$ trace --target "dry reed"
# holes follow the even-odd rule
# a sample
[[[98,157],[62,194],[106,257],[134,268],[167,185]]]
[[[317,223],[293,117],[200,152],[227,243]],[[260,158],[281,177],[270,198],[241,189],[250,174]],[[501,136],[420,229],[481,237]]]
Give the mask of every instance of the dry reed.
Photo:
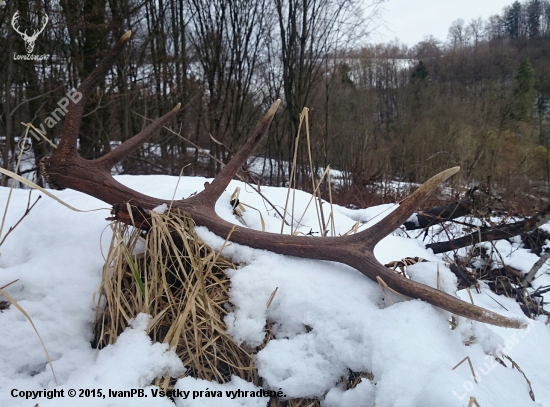
[[[173,210],[165,215],[152,212],[152,226],[147,234],[118,222],[112,224],[113,235],[103,272],[103,278],[98,297],[95,327],[97,346],[102,347],[115,342],[118,336],[138,313],[143,312],[153,316],[147,331],[153,341],[167,343],[174,349],[188,369],[187,374],[197,378],[225,383],[234,375],[258,384],[257,372],[253,364],[252,354],[237,345],[227,333],[223,319],[227,312],[229,281],[223,269],[235,266],[204,243],[195,233],[193,221],[184,213]],[[141,254],[134,254],[139,245],[146,246]]]

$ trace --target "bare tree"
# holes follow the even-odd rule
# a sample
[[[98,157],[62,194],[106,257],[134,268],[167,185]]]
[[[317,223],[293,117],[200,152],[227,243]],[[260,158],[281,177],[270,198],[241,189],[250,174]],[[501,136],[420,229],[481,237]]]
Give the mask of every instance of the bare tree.
[[[4,137],[5,139],[4,148],[2,152],[3,164],[4,167],[11,170],[12,168],[10,161],[10,154],[13,135],[13,122],[11,112],[12,107],[11,98],[11,87],[13,79],[13,61],[11,57],[13,50],[13,38],[14,34],[8,31],[7,50],[8,59],[7,64],[7,69],[5,70],[4,89],[2,89],[4,95],[3,100],[3,118],[5,125],[5,132]],[[9,15],[14,14],[13,2],[10,2],[7,9]],[[4,176],[3,175],[1,185],[7,187],[8,177]]]
[[[288,145],[286,159],[290,162],[294,149],[294,141],[298,130],[300,113],[303,107],[308,106],[315,83],[324,74],[325,58],[339,58],[341,52],[347,48],[345,43],[351,46],[357,37],[366,33],[366,26],[368,22],[375,18],[376,12],[382,1],[375,0],[368,4],[370,16],[363,16],[364,6],[360,2],[353,0],[336,1],[332,0],[275,0],[278,36],[278,43],[271,43],[277,47],[277,51],[272,52],[280,56],[281,65],[280,74],[283,79],[284,100],[286,104],[287,123],[285,129],[288,133]]]
[[[469,39],[473,44],[476,48],[478,44],[484,36],[485,32],[483,19],[480,16],[476,19],[472,19],[466,28],[466,34]]]
[[[460,18],[452,22],[448,32],[448,39],[451,44],[454,48],[466,46],[467,30],[465,26],[465,23],[463,19]]]
[[[215,139],[210,141],[210,148],[215,158],[226,161],[234,147],[239,144],[242,131],[250,126],[250,118],[254,116],[254,104],[258,102],[252,92],[261,86],[256,81],[256,68],[263,48],[266,28],[266,17],[268,2],[264,0],[244,0],[204,2],[199,0],[192,0],[189,4],[190,22],[191,28],[188,32],[190,44],[193,48],[197,75],[202,77],[205,94],[206,120],[202,123],[209,135]],[[214,164],[219,171],[219,164],[212,159],[210,167],[210,175],[214,175]],[[224,151],[227,145],[230,151]]]

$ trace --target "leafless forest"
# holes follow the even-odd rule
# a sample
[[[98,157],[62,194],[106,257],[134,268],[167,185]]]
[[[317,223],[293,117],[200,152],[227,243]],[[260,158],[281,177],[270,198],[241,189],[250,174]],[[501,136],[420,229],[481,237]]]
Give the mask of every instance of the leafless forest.
[[[382,21],[378,16],[384,0],[373,0],[369,3],[353,0],[213,0],[146,0],[14,1],[0,5],[1,22],[0,67],[2,165],[13,170],[18,151],[17,141],[26,131],[25,122],[45,129],[45,136],[55,142],[61,134],[63,118],[50,126],[44,125],[68,91],[77,87],[128,28],[134,33],[129,47],[86,106],[79,142],[80,154],[87,158],[99,157],[181,102],[182,110],[168,130],[123,163],[120,172],[130,174],[180,174],[214,176],[244,142],[268,106],[279,97],[283,102],[251,173],[254,180],[271,185],[282,185],[287,181],[302,109],[308,106],[314,168],[329,166],[346,174],[341,185],[348,199],[358,201],[359,191],[379,181],[398,180],[418,183],[443,169],[458,165],[462,167],[460,185],[488,185],[503,194],[542,198],[550,185],[549,127],[550,75],[550,1],[542,0],[517,1],[487,20],[454,21],[444,44],[430,37],[410,48],[397,42],[374,44],[371,34]],[[12,55],[26,53],[25,43],[11,25],[15,11],[19,12],[20,31],[32,32],[48,16],[47,28],[38,36],[32,53],[46,56],[44,60],[18,60]],[[34,164],[20,169],[24,175],[36,171],[38,160],[50,154],[50,144],[33,140],[32,149]],[[301,142],[297,157],[304,186],[310,175],[306,145]]]

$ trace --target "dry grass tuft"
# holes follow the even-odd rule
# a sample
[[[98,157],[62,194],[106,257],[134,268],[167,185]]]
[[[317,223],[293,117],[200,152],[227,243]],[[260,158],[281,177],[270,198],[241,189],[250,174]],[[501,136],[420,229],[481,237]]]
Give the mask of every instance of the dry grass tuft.
[[[195,233],[193,221],[184,213],[173,211],[167,214],[152,213],[152,228],[145,236],[141,231],[116,222],[112,224],[113,235],[103,272],[103,278],[97,301],[97,312],[95,324],[96,340],[99,348],[114,343],[119,334],[128,326],[129,321],[142,311],[153,316],[148,331],[153,341],[168,343],[176,352],[188,369],[187,374],[197,378],[223,383],[229,381],[232,374],[257,384],[258,378],[251,353],[238,346],[227,333],[223,318],[227,312],[224,306],[229,300],[228,290],[230,282],[223,270],[235,266],[204,243]],[[146,246],[142,254],[134,254],[137,244]]]

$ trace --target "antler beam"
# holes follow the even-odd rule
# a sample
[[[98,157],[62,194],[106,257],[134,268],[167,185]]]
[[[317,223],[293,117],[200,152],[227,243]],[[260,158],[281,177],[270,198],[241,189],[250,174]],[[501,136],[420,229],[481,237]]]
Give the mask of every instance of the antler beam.
[[[204,226],[216,234],[225,238],[231,233],[230,240],[237,243],[282,254],[315,259],[341,262],[355,268],[366,276],[375,281],[380,277],[391,288],[409,297],[420,299],[457,315],[495,325],[521,329],[525,324],[462,301],[457,298],[422,284],[404,278],[389,270],[377,261],[373,253],[375,245],[404,222],[440,184],[458,171],[458,167],[452,168],[435,175],[410,196],[392,213],[374,226],[354,235],[337,237],[308,237],[281,235],[253,230],[229,223],[218,216],[215,211],[216,202],[229,183],[265,135],[280,103],[279,99],[270,108],[253,135],[206,189],[193,197],[171,202],[172,208],[177,208],[189,213],[197,225]],[[85,102],[116,58],[132,34],[129,30],[116,44],[111,52],[79,87],[82,98],[77,104],[71,102],[66,118],[59,147],[51,157],[43,159],[40,167],[42,174],[51,187],[57,189],[71,188],[95,197],[109,204],[119,206],[127,202],[134,206],[150,210],[163,203],[170,204],[170,201],[154,198],[135,191],[117,182],[111,175],[110,168],[148,140],[176,115],[180,105],[149,125],[140,133],[97,160],[86,160],[78,156],[76,145]]]

